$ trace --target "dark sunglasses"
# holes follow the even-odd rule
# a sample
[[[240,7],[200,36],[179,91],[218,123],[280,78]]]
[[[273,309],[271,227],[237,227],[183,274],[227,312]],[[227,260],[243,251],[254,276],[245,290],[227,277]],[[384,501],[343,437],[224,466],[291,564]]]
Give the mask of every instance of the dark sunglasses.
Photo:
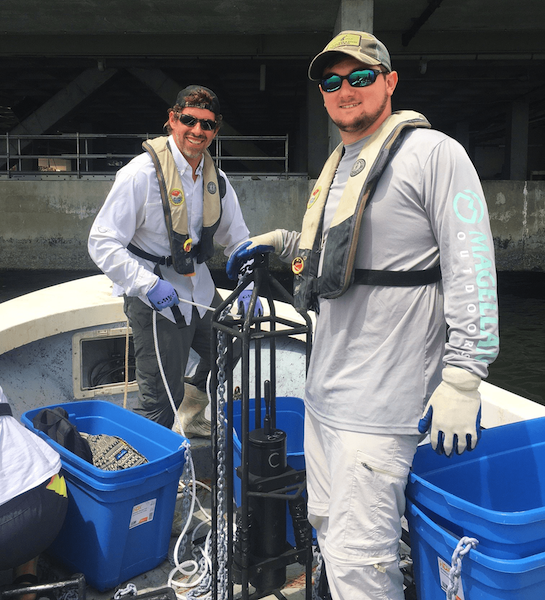
[[[178,116],[181,123],[188,127],[193,127],[200,123],[202,129],[208,131],[215,130],[217,126],[217,122],[207,119],[199,119],[192,115],[183,113]]]
[[[371,69],[357,69],[345,76],[334,74],[332,74],[322,79],[320,84],[323,91],[326,92],[332,92],[337,91],[341,88],[343,80],[347,80],[350,86],[355,87],[365,87],[373,84],[380,74],[386,74],[382,71],[378,71]]]

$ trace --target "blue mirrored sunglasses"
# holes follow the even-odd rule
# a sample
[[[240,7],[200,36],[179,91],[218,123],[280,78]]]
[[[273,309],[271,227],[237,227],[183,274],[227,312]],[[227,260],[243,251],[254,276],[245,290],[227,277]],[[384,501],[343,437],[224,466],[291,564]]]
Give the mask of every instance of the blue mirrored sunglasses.
[[[324,92],[333,92],[338,90],[341,88],[343,80],[347,80],[350,86],[355,87],[365,87],[373,84],[380,74],[385,74],[384,72],[371,69],[357,69],[345,76],[334,74],[329,75],[321,80],[320,85]]]

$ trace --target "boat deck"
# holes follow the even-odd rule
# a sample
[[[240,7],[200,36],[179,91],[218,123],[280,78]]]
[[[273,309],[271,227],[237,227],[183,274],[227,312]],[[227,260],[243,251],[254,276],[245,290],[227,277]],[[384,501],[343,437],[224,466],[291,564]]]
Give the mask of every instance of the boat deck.
[[[178,497],[173,522],[172,533],[167,558],[155,568],[150,570],[119,584],[116,588],[103,591],[98,590],[87,584],[86,589],[86,600],[111,600],[116,593],[121,596],[130,598],[135,591],[137,596],[152,594],[168,586],[169,576],[175,567],[172,557],[180,534],[185,524],[181,517],[181,496]],[[287,567],[286,574],[286,582],[281,592],[284,597],[290,600],[305,600],[305,578],[304,567],[297,563]],[[40,556],[39,567],[40,583],[50,583],[68,580],[76,574],[67,570],[58,562],[46,554]],[[202,522],[207,522],[210,505],[210,494],[201,487],[197,487],[197,497],[202,507],[195,506],[195,510],[188,533],[189,541],[192,533]],[[56,600],[77,600],[77,591],[72,588],[64,592],[60,590],[54,593]],[[192,544],[188,542],[185,554],[179,560],[180,564],[187,560],[193,559],[192,552]],[[183,583],[194,581],[195,577],[185,577],[178,572],[173,578]],[[185,594],[190,588],[173,587],[177,590],[179,599],[185,598]],[[199,537],[206,534],[209,529],[208,525],[203,525],[198,532]],[[234,598],[240,598],[240,586],[234,586]],[[279,599],[275,593],[262,597],[266,600]],[[8,581],[6,572],[3,580],[0,571],[0,586]],[[210,480],[202,482],[209,485]]]
[[[0,303],[0,381],[13,402],[17,417],[27,409],[75,399],[72,393],[72,333],[81,329],[107,327],[124,321],[121,298],[111,298],[111,285],[105,276],[99,275],[41,290],[16,299]],[[522,420],[545,416],[545,407],[482,381],[480,389],[483,403],[482,422],[487,428]],[[166,587],[173,566],[166,560],[155,568],[117,586],[122,589],[129,583],[135,584],[138,596]],[[283,597],[297,600],[305,598],[303,566],[295,564],[288,567],[287,581],[282,591]],[[199,479],[210,477],[210,442],[194,440],[192,444]],[[43,583],[63,580],[73,575],[44,555],[40,563]],[[278,383],[277,394],[302,397],[301,381],[287,374],[284,381]],[[116,590],[98,591],[87,585],[87,599],[92,600],[110,600]],[[173,535],[170,541],[169,555],[173,551],[180,529],[175,517]],[[194,517],[195,525],[206,517],[200,510]],[[74,600],[73,591],[66,597],[55,596],[57,600]],[[66,364],[61,375],[59,366],[61,354]],[[293,307],[286,307],[290,318],[295,316]],[[204,493],[203,506],[210,506]],[[0,585],[7,582],[0,572]],[[290,370],[304,373],[304,369],[298,367]],[[280,596],[271,594],[265,600],[271,600]],[[278,372],[289,371],[277,364]],[[293,353],[289,361],[293,364]]]

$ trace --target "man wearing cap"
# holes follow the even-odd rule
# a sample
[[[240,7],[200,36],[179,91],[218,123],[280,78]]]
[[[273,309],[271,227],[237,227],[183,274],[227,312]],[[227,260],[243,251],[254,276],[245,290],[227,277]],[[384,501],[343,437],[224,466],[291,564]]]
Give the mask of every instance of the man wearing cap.
[[[136,411],[167,427],[173,426],[174,414],[159,370],[153,334],[153,312],[158,311],[156,322],[159,351],[163,368],[174,402],[178,408],[186,436],[210,436],[210,421],[204,416],[207,403],[206,376],[209,370],[211,313],[206,307],[217,306],[220,300],[206,262],[214,255],[214,241],[223,246],[227,255],[248,238],[248,233],[235,192],[225,174],[216,168],[207,149],[219,131],[222,118],[218,98],[211,89],[198,85],[190,85],[179,93],[174,106],[168,110],[168,120],[164,127],[170,135],[143,142],[144,152],[118,171],[114,183],[91,229],[88,246],[91,258],[113,282],[115,295],[124,295],[124,309],[133,332],[139,399]],[[192,386],[183,381],[191,347],[201,358]]]
[[[306,383],[305,451],[309,519],[316,530],[327,573],[331,597],[335,600],[373,599],[404,600],[403,577],[397,565],[407,477],[421,435],[429,430],[432,446],[446,456],[475,448],[479,436],[480,398],[478,387],[498,353],[498,321],[493,243],[479,176],[460,143],[433,129],[423,115],[412,111],[392,112],[391,101],[398,79],[385,46],[374,36],[360,31],[342,31],[311,61],[309,79],[318,81],[327,113],[340,130],[342,142],[329,158],[311,194],[300,233],[277,230],[249,239],[234,252],[226,265],[229,276],[236,275],[239,264],[258,252],[275,251],[284,261],[293,261],[295,306],[299,309],[316,309],[317,317],[313,348]]]

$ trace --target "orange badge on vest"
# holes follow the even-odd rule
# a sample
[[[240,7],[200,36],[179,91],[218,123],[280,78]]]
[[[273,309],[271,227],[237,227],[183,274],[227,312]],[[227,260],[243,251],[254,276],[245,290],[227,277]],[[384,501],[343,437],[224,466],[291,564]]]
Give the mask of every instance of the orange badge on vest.
[[[182,204],[184,201],[184,195],[183,190],[177,188],[173,188],[170,192],[170,201],[173,205],[177,206]]]
[[[296,257],[292,262],[292,272],[296,275],[298,275],[303,271],[304,267],[304,262],[302,258],[300,257]]]
[[[307,205],[307,209],[311,208],[318,198],[320,194],[322,189],[321,186],[320,186],[313,190],[313,191]]]

